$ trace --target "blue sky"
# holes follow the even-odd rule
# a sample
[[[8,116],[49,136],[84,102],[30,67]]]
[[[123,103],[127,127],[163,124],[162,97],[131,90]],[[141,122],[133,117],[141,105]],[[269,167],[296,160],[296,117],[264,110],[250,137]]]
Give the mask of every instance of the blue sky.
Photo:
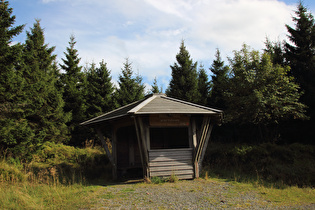
[[[160,86],[165,90],[171,77],[170,65],[174,64],[181,40],[185,39],[185,44],[193,60],[203,64],[207,70],[210,66],[213,60],[216,48],[219,48],[223,59],[232,55],[232,50],[239,50],[244,42],[257,50],[263,49],[266,37],[273,41],[285,39],[287,32],[284,24],[292,25],[292,17],[298,1],[292,0],[9,0],[10,5],[13,9],[13,13],[16,17],[16,24],[26,24],[25,30],[29,31],[36,19],[40,19],[45,32],[46,43],[50,46],[56,46],[55,53],[59,62],[64,57],[63,53],[68,45],[70,34],[75,35],[77,43],[76,48],[79,52],[82,66],[92,62],[99,63],[102,59],[107,63],[115,84],[127,56],[133,65],[133,71],[140,74],[148,87],[153,83],[153,79],[156,77]],[[314,16],[315,0],[303,0],[304,4]],[[17,37],[14,41],[25,42],[25,32]]]

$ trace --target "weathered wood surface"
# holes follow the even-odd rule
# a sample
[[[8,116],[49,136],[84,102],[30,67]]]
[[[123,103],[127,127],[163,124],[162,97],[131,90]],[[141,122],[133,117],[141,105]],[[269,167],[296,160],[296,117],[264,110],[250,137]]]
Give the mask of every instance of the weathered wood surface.
[[[193,151],[191,147],[186,149],[172,149],[150,150],[149,153],[149,165],[150,177],[158,176],[163,177],[168,177],[172,175],[176,175],[180,179],[192,179],[194,176],[194,171],[192,157]]]

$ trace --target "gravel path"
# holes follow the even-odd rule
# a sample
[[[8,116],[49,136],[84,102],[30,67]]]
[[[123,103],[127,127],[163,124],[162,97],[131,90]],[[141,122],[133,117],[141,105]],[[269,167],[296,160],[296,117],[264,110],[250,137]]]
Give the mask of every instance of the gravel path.
[[[134,184],[123,184],[108,186],[100,193],[99,202],[94,209],[272,209],[279,208],[275,203],[265,200],[256,191],[241,190],[231,183],[205,180],[201,180],[180,181],[175,183],[153,184],[146,184],[142,183]],[[298,206],[290,207],[282,207],[279,209],[314,209],[315,205],[302,207]]]

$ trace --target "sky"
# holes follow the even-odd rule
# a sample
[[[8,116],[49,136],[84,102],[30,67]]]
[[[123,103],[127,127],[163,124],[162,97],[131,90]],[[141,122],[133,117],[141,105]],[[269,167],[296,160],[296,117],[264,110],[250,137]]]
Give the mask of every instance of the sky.
[[[203,65],[210,76],[209,68],[213,62],[216,49],[220,50],[222,58],[227,61],[227,57],[233,57],[233,50],[240,50],[244,43],[256,50],[262,50],[267,36],[272,41],[281,41],[287,38],[286,24],[293,26],[292,17],[299,1],[295,0],[9,0],[9,4],[13,9],[13,13],[16,17],[16,25],[26,24],[24,32],[15,38],[14,42],[24,42],[26,37],[25,31],[29,31],[37,19],[41,19],[41,25],[44,30],[45,40],[49,47],[54,46],[58,62],[65,57],[64,53],[69,45],[70,36],[74,35],[77,42],[75,46],[81,59],[81,65],[85,66],[93,62],[97,64],[104,60],[111,72],[113,83],[117,85],[118,77],[127,57],[131,63],[134,73],[142,76],[147,89],[151,88],[155,77],[159,86],[165,91],[171,78],[171,66],[175,62],[181,41],[184,40],[186,48],[189,52],[193,60]],[[304,0],[303,3],[314,16],[315,6],[315,0]]]

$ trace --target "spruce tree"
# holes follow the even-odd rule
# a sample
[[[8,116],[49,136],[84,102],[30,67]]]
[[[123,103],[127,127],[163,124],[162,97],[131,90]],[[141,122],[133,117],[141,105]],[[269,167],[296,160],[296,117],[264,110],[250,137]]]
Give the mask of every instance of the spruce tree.
[[[224,93],[228,88],[227,84],[228,78],[229,67],[225,65],[224,66],[224,61],[222,61],[222,60],[219,49],[216,50],[215,59],[210,67],[210,71],[213,73],[212,78],[212,84],[211,95],[208,102],[209,105],[222,109],[223,109],[227,108],[227,104],[224,100]]]
[[[168,88],[166,92],[168,96],[192,102],[197,102],[199,97],[195,97],[198,95],[197,78],[197,62],[193,62],[188,51],[185,46],[184,41],[182,41],[180,46],[180,50],[176,57],[177,62],[172,66],[170,66],[172,70],[172,77]]]
[[[153,85],[151,87],[151,92],[152,94],[161,93],[160,89],[159,91],[159,86],[158,86],[156,77],[155,76],[153,83]]]
[[[293,28],[287,24],[286,26],[288,33],[289,42],[285,42],[284,48],[285,50],[285,57],[288,64],[291,68],[290,72],[300,86],[304,93],[301,98],[301,102],[305,103],[308,107],[307,111],[307,115],[310,116],[310,121],[301,122],[297,125],[291,126],[297,128],[296,133],[296,137],[305,142],[314,142],[315,134],[314,128],[315,124],[315,24],[313,15],[306,10],[308,9],[304,7],[300,1],[300,3],[295,12],[296,16],[292,18],[295,23],[295,27]]]
[[[66,122],[69,121],[69,114],[65,114],[63,110],[64,102],[62,98],[62,95],[56,87],[57,78],[55,72],[57,72],[57,68],[55,60],[56,56],[52,54],[55,48],[56,47],[49,47],[45,42],[43,30],[40,25],[40,21],[38,19],[29,33],[27,30],[27,37],[23,51],[23,62],[21,67],[26,83],[24,87],[27,98],[27,102],[25,108],[25,118],[32,129],[33,135],[34,135],[30,146],[36,147],[47,141],[58,142],[64,142],[68,140]]]
[[[122,69],[121,75],[119,75],[119,82],[118,80],[119,87],[116,91],[116,99],[118,106],[123,106],[136,101],[144,98],[144,88],[145,88],[142,82],[142,77],[139,75],[133,75],[132,67],[132,63],[130,63],[128,58],[127,58]]]
[[[70,112],[72,117],[70,122],[67,124],[71,133],[71,139],[69,143],[73,145],[79,145],[86,140],[84,134],[84,128],[78,126],[80,123],[87,119],[86,115],[86,90],[87,92],[86,83],[86,78],[82,70],[82,66],[80,66],[80,59],[78,55],[78,52],[75,48],[76,40],[75,42],[75,37],[71,34],[69,43],[69,47],[67,47],[65,54],[66,58],[61,60],[64,62],[60,66],[65,73],[61,75],[61,82],[63,86],[63,98],[65,102],[64,110],[66,113]]]
[[[203,65],[201,64],[199,68],[198,75],[198,92],[199,100],[196,102],[202,105],[207,105],[208,100],[209,96],[210,86],[210,82],[208,81],[208,77],[205,70]]]
[[[89,69],[88,67],[87,76],[87,93],[88,91],[87,98],[87,107],[86,114],[88,118],[94,117],[102,113],[110,112],[114,108],[113,99],[113,93],[114,89],[113,85],[111,81],[110,71],[107,67],[107,65],[103,60],[98,64],[101,66],[97,67],[93,62]]]
[[[15,21],[16,17],[12,15],[13,9],[9,7],[8,1],[1,0],[0,3],[0,70],[1,68],[0,75],[0,104],[6,103],[11,101],[14,96],[15,90],[20,85],[16,81],[20,79],[18,73],[16,70],[16,65],[19,61],[21,54],[22,48],[20,44],[12,45],[12,39],[23,31],[24,25],[14,26]]]
[[[0,3],[0,148],[7,150],[11,150],[25,138],[28,138],[31,134],[31,130],[27,122],[23,117],[23,110],[25,102],[25,95],[23,89],[25,82],[20,71],[19,72],[17,66],[20,62],[21,64],[22,48],[21,44],[12,45],[12,39],[23,31],[24,25],[14,26],[16,16],[12,15],[13,9],[9,7],[8,1],[1,0]]]
[[[266,39],[264,52],[268,53],[270,56],[272,60],[273,64],[275,64],[282,65],[282,66],[286,65],[285,62],[284,52],[283,47],[281,43],[282,42],[276,41],[278,42],[272,42],[268,39]]]

